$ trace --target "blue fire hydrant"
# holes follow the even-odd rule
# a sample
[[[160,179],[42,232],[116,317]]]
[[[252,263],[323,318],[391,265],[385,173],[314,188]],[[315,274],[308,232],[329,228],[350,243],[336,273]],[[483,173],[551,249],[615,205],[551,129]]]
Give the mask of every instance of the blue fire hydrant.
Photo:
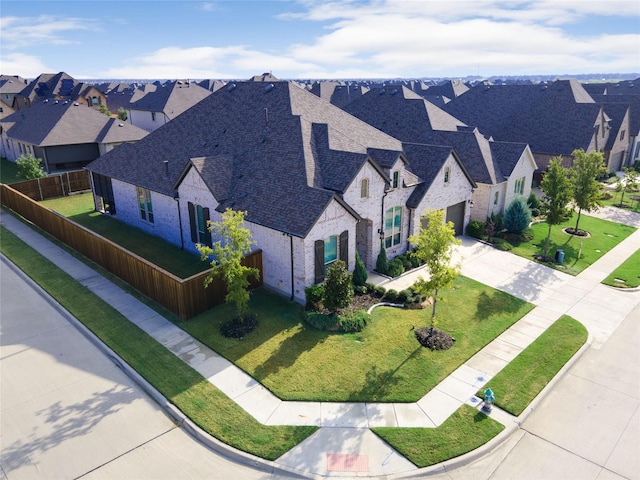
[[[485,390],[484,395],[484,403],[482,409],[482,411],[486,413],[490,413],[492,411],[493,405],[495,402],[495,397],[493,391],[489,388]]]

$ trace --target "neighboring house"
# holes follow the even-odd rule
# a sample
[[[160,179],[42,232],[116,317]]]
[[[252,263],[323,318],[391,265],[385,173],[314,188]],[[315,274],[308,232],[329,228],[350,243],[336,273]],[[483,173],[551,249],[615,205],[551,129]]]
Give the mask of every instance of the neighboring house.
[[[117,114],[120,108],[127,109],[131,101],[136,90],[134,86],[125,83],[117,82],[113,82],[109,83],[105,83],[97,85],[96,86],[104,96],[108,110],[112,112],[112,114]]]
[[[177,80],[155,87],[145,86],[145,90],[136,91],[127,107],[127,122],[138,127],[150,132],[167,123],[211,94],[213,93],[193,82]]]
[[[626,138],[627,144],[626,148],[627,154],[622,166],[626,166],[633,165],[635,161],[640,161],[640,95],[636,94],[631,95],[619,94],[615,94],[611,95],[607,94],[601,95],[591,94],[595,101],[605,106],[605,110],[608,114],[612,114],[609,106],[615,103],[629,107],[628,130],[624,129],[624,120],[619,128],[618,139],[623,142]]]
[[[16,161],[20,156],[30,154],[43,160],[43,168],[48,172],[65,169],[78,169],[122,143],[137,141],[146,136],[147,132],[119,120],[107,116],[77,102],[46,100],[27,109],[21,110],[7,117],[0,122],[0,131],[2,138],[0,146],[0,155],[11,161]]]
[[[24,89],[28,83],[23,77],[8,75],[0,75],[0,119],[2,119],[14,112],[13,103],[13,98]]]
[[[603,152],[609,139],[609,118],[602,107],[596,103],[577,80],[558,80],[548,85],[492,85],[480,84],[444,105],[443,109],[463,121],[468,125],[478,127],[483,134],[492,136],[497,141],[520,142],[529,144],[539,170],[545,171],[550,159],[556,156],[562,156],[564,166],[572,166],[572,152],[577,149],[583,149],[586,153],[594,150]]]
[[[367,92],[369,88],[365,86],[357,84],[347,84],[343,82],[333,81],[319,81],[313,83],[309,89],[310,92],[331,103],[341,108],[355,100]]]
[[[118,219],[195,253],[196,243],[211,244],[207,221],[218,221],[226,208],[247,211],[246,224],[263,255],[265,285],[298,301],[305,301],[304,287],[323,281],[328,265],[340,258],[353,270],[356,249],[371,270],[382,247],[390,258],[406,251],[409,235],[418,231],[420,218],[429,208],[442,208],[462,203],[465,208],[462,216],[468,219],[468,205],[474,185],[450,148],[409,147],[414,158],[408,158],[400,141],[361,121],[291,82],[264,82],[250,81],[229,83],[138,143],[121,147],[92,162],[87,168],[91,172],[97,209],[109,211]]]
[[[93,85],[82,83],[76,80],[72,77],[64,72],[60,72],[56,74],[42,74],[32,81],[27,84],[21,91],[14,96],[13,103],[13,107],[16,111],[25,109],[30,107],[45,100],[52,100],[67,101],[83,103],[90,107],[98,108],[102,105],[106,105],[106,99],[102,92]]]
[[[473,194],[473,207],[470,214],[470,219],[483,221],[492,214],[502,213],[514,197],[518,195],[528,197],[536,164],[528,146],[524,143],[497,142],[486,138],[476,129],[468,127],[462,122],[405,87],[397,88],[384,87],[372,90],[344,108],[349,113],[404,142],[448,147],[453,148],[472,179],[478,185]],[[452,220],[456,226],[457,233],[462,233],[462,225],[454,220],[455,216],[454,212],[448,210],[447,220]]]

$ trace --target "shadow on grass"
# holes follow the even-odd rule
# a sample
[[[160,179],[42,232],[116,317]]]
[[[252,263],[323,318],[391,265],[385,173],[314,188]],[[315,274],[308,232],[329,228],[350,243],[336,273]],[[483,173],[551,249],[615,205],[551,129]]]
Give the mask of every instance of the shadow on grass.
[[[513,313],[519,310],[523,305],[519,302],[514,300],[511,295],[507,295],[502,292],[496,290],[490,295],[485,291],[481,292],[478,299],[474,318],[477,320],[482,321],[492,317],[493,316],[498,313]]]
[[[264,361],[261,365],[257,367],[253,373],[254,378],[261,381],[270,376],[278,373],[281,369],[285,369],[294,365],[302,354],[312,349],[316,346],[323,343],[330,334],[325,332],[317,332],[317,335],[309,335],[308,327],[303,323],[302,327],[294,334],[288,337],[281,342],[277,350]]]
[[[397,377],[398,371],[408,362],[412,360],[419,355],[424,347],[419,346],[399,364],[395,368],[384,371],[379,371],[375,365],[372,365],[365,375],[366,380],[365,385],[360,391],[352,393],[349,397],[347,401],[362,401],[363,398],[369,399],[369,401],[375,401],[385,397],[395,389],[392,388],[399,384],[402,379]]]

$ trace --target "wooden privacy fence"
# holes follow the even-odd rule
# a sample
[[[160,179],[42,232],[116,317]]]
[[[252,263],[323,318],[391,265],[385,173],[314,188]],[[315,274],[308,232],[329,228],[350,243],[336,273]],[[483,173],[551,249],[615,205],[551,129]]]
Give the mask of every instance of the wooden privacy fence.
[[[65,196],[69,195],[76,192],[91,190],[91,186],[89,176],[89,172],[85,170],[79,170],[52,175],[38,179],[28,180],[11,184],[11,188],[20,192],[34,200],[38,201]]]
[[[0,184],[1,200],[3,204],[104,268],[183,319],[187,320],[223,302],[226,294],[226,286],[220,278],[215,278],[206,289],[203,283],[208,271],[202,272],[186,279],[182,279],[84,227],[41,205],[25,195],[4,184]],[[252,289],[262,285],[262,251],[258,250],[246,256],[243,263],[260,271],[259,279],[251,282]]]

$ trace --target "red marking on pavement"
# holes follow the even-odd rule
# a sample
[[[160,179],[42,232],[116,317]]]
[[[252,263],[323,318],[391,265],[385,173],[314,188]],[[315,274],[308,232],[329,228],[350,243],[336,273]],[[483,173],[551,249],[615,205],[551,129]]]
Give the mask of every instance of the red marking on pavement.
[[[344,472],[369,472],[368,461],[368,455],[346,454],[327,454],[327,471]]]

